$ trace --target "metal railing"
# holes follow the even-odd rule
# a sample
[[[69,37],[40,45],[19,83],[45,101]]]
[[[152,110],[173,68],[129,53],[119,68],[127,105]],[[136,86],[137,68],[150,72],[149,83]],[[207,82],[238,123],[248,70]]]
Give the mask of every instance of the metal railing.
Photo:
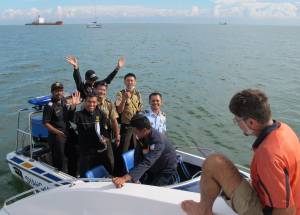
[[[17,129],[16,130],[16,152],[20,151],[19,150],[19,138],[20,134],[25,135],[27,135],[29,138],[30,156],[31,160],[33,156],[33,152],[34,142],[32,136],[32,116],[36,114],[38,114],[42,112],[42,110],[30,111],[28,114],[28,131],[24,130],[20,128],[20,121],[21,113],[29,110],[28,108],[18,109]],[[23,140],[21,144],[22,150],[26,144],[24,143],[27,142]]]

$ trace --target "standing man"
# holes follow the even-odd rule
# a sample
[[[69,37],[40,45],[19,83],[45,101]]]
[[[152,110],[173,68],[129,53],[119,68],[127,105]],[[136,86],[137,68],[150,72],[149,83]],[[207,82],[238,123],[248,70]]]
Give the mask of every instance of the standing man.
[[[107,129],[111,134],[113,131],[113,136],[115,140],[116,146],[118,147],[120,143],[120,130],[119,128],[117,119],[119,117],[114,104],[111,100],[106,97],[107,95],[107,91],[108,85],[104,82],[100,81],[96,81],[94,87],[95,85],[95,91],[98,96],[98,106],[101,111],[105,114],[106,120],[105,129]]]
[[[66,101],[64,97],[64,88],[63,84],[59,82],[56,82],[51,85],[51,91],[52,97],[50,102],[44,107],[43,112],[43,123],[48,130],[48,141],[51,149],[53,166],[61,171],[64,170],[64,152],[66,141],[67,141],[68,131],[70,127],[70,123],[68,121],[69,114],[67,105]]]
[[[80,111],[73,113],[72,120],[77,126],[78,133],[79,137],[78,141],[79,143],[80,155],[79,162],[80,176],[85,178],[85,172],[101,164],[105,166],[109,173],[112,174],[114,164],[112,160],[108,158],[107,150],[112,151],[111,144],[107,143],[109,136],[108,132],[105,128],[105,116],[103,112],[97,107],[97,96],[95,93],[87,94],[84,104],[84,109]],[[77,103],[79,103],[79,97]]]
[[[163,103],[163,101],[161,93],[157,92],[154,92],[149,95],[149,99],[150,109],[145,111],[146,115],[150,122],[152,127],[153,128],[157,130],[161,133],[165,133],[166,131],[166,117],[165,113],[161,111],[161,107]]]
[[[112,139],[114,139],[115,146],[114,148],[117,149],[120,143],[120,131],[117,119],[118,118],[118,114],[115,108],[115,106],[113,102],[112,102],[106,97],[107,93],[107,89],[108,85],[104,82],[100,81],[96,81],[94,87],[95,85],[95,91],[98,97],[98,108],[104,113],[105,117],[105,123],[104,128],[107,132],[109,134],[109,138],[107,142],[107,144],[113,145],[112,144]],[[114,158],[113,147],[109,146],[106,152],[110,162],[114,164]]]
[[[300,144],[298,138],[294,132],[287,124],[272,120],[270,105],[267,97],[262,91],[258,90],[248,89],[240,92],[234,95],[230,102],[229,108],[234,116],[233,120],[240,128],[245,136],[255,136],[256,139],[252,146],[254,153],[251,164],[251,184],[242,177],[238,170],[232,162],[224,156],[218,154],[212,155],[206,159],[203,165],[200,183],[201,191],[201,198],[200,202],[196,202],[189,200],[183,202],[182,207],[185,212],[190,215],[213,215],[212,207],[215,200],[222,190],[224,198],[229,201],[230,206],[240,215],[256,214],[259,215],[267,214],[280,215],[300,215]]]
[[[116,98],[116,103],[115,101],[117,111],[120,115],[121,129],[121,143],[122,151],[124,152],[128,151],[130,140],[128,142],[128,138],[131,138],[132,134],[132,129],[129,128],[130,121],[133,116],[138,112],[142,111],[142,100],[141,95],[137,89],[136,88],[136,78],[135,74],[131,73],[129,73],[124,76],[124,80],[125,88],[117,93]],[[126,143],[125,141],[126,138]]]
[[[141,95],[136,88],[136,77],[134,73],[129,73],[124,76],[124,82],[125,88],[117,93],[115,103],[117,111],[119,114],[121,126],[120,128],[121,140],[120,145],[118,149],[116,160],[116,164],[120,169],[117,174],[123,175],[126,172],[124,172],[122,156],[123,153],[128,151],[128,149],[134,147],[134,138],[132,138],[133,130],[129,125],[132,117],[138,112],[142,110],[142,100]]]
[[[68,56],[67,58],[66,56],[66,61],[73,66],[74,70],[73,75],[73,77],[75,81],[77,89],[81,94],[81,96],[84,100],[86,98],[87,94],[92,93],[93,88],[95,82],[98,78],[94,71],[92,70],[88,70],[85,74],[85,82],[83,82],[79,71],[79,66],[78,59],[74,56]],[[113,79],[116,75],[119,70],[123,67],[125,63],[125,59],[123,57],[118,60],[118,64],[114,70],[104,79],[102,81],[106,83],[106,84],[110,84]]]
[[[131,125],[134,129],[134,133],[137,139],[137,143],[135,149],[134,156],[134,160],[135,164],[133,169],[129,171],[129,173],[121,177],[113,178],[113,183],[118,187],[122,187],[126,182],[131,181],[135,183],[141,182],[141,183],[150,185],[159,186],[163,186],[172,184],[176,181],[177,169],[176,171],[177,163],[176,154],[175,150],[173,146],[164,134],[159,133],[159,132],[151,127],[150,122],[147,117],[141,114],[136,114],[131,120]]]

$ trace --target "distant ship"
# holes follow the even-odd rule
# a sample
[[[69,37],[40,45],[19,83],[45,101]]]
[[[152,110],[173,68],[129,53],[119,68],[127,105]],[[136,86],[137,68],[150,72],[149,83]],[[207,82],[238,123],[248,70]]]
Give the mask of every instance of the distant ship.
[[[27,25],[63,25],[63,21],[49,22],[45,22],[45,19],[43,17],[39,16],[31,23],[24,24]]]
[[[91,24],[87,24],[86,27],[89,28],[102,28],[102,25],[96,21],[92,22]]]
[[[219,25],[225,25],[229,24],[225,21],[223,22],[219,22]]]

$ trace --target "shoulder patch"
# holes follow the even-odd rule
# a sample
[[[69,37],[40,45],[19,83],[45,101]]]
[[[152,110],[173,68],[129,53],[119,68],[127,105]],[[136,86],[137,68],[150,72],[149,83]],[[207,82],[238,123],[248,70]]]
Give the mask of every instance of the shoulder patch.
[[[53,102],[49,102],[47,105],[51,107],[52,105],[53,107]]]

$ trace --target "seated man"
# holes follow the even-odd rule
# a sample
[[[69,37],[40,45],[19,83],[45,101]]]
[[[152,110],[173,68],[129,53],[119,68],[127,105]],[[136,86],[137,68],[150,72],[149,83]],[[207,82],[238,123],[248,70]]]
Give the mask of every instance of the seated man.
[[[130,123],[133,128],[135,135],[137,139],[137,144],[135,150],[134,156],[135,164],[134,168],[130,170],[130,172],[122,177],[113,178],[113,183],[118,187],[122,187],[125,182],[131,181],[136,183],[141,182],[144,184],[159,186],[169,185],[174,183],[177,174],[176,167],[177,167],[176,152],[173,146],[164,134],[159,133],[158,131],[152,128],[149,121],[147,117],[141,114],[137,114],[131,119]]]
[[[79,71],[79,66],[78,59],[74,56],[68,56],[67,58],[66,56],[66,61],[73,66],[74,71],[73,73],[73,77],[75,81],[77,89],[80,92],[82,99],[86,99],[87,94],[92,93],[94,86],[95,81],[99,78],[97,76],[95,72],[96,71],[90,70],[86,71],[85,76],[85,82],[83,82]],[[124,58],[120,58],[116,67],[106,78],[101,81],[107,83],[105,84],[110,84],[113,79],[121,68],[123,67],[125,63],[125,59]]]
[[[81,177],[85,177],[85,172],[101,164],[112,174],[113,168],[113,159],[110,159],[108,151],[112,152],[111,145],[107,143],[109,136],[105,128],[105,116],[103,112],[97,107],[97,96],[95,93],[87,94],[84,104],[84,109],[73,114],[75,115],[71,117],[71,121],[72,121],[77,125],[78,135],[79,135],[78,140],[80,152],[79,161],[79,168]],[[79,104],[79,97],[76,102],[72,102],[78,104]]]
[[[234,121],[246,136],[255,136],[256,139],[252,146],[254,152],[251,167],[251,185],[247,180],[243,179],[238,170],[232,162],[224,156],[218,154],[212,155],[206,159],[203,165],[200,183],[201,191],[201,198],[200,202],[196,202],[189,200],[183,202],[182,207],[185,212],[190,215],[213,215],[212,207],[216,198],[221,193],[229,201],[229,205],[239,214],[246,215],[261,215],[265,214],[282,215],[300,215],[300,146],[298,138],[294,132],[287,124],[272,120],[270,105],[267,97],[262,91],[249,89],[240,92],[233,96],[230,103],[229,108],[234,115]]]
[[[163,103],[163,101],[161,93],[157,92],[154,92],[149,95],[149,100],[150,106],[151,106],[149,110],[145,110],[146,115],[150,122],[152,127],[157,130],[161,133],[165,133],[166,131],[166,117],[165,113],[161,111],[161,107]]]

